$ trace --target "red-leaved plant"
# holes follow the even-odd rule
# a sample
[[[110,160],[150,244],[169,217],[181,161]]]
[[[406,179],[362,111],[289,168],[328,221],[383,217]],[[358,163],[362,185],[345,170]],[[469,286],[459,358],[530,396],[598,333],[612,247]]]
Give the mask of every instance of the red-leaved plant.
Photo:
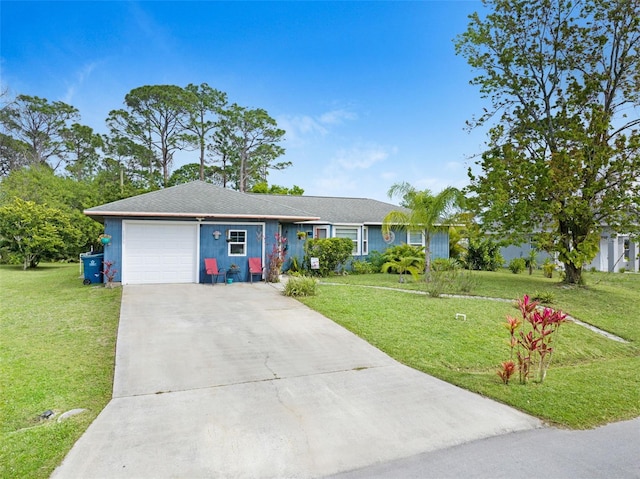
[[[508,384],[511,377],[515,372],[516,368],[514,361],[510,360],[502,363],[502,369],[498,370],[497,374],[502,380],[504,384]]]
[[[549,308],[539,308],[539,302],[530,300],[530,296],[526,295],[517,303],[523,320],[509,316],[508,315],[505,326],[510,332],[510,360],[502,364],[502,369],[497,373],[507,385],[509,378],[514,372],[509,363],[513,363],[514,351],[518,362],[519,379],[522,384],[526,384],[532,373],[536,381],[543,382],[550,364],[553,351],[552,343],[554,334],[562,323],[566,321],[566,315],[560,311]]]
[[[268,270],[267,281],[275,283],[275,282],[279,282],[279,276],[281,272],[281,268],[285,261],[287,248],[287,238],[276,232],[274,240],[275,239],[272,249],[272,253],[268,254]]]
[[[115,277],[118,272],[118,270],[112,268],[115,263],[115,261],[104,261],[103,264],[104,264],[103,275],[106,277],[107,281],[107,287],[113,287],[113,281]]]

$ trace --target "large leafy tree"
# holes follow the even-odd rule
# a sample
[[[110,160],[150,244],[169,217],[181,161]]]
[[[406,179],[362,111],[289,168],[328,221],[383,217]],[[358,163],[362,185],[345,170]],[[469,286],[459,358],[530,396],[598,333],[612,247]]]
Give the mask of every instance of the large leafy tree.
[[[382,227],[383,234],[389,234],[392,228],[398,229],[402,231],[410,231],[421,232],[425,240],[425,270],[427,281],[431,270],[431,238],[434,233],[440,231],[447,231],[449,226],[444,224],[447,218],[452,215],[452,210],[460,198],[460,191],[453,187],[448,187],[435,195],[428,189],[421,191],[416,189],[410,184],[404,182],[392,185],[388,192],[390,198],[400,196],[405,210],[393,210],[384,217]]]
[[[519,240],[529,234],[535,234],[541,248],[556,255],[564,265],[567,283],[580,283],[583,266],[596,256],[602,226],[607,225],[617,231],[632,231],[639,226],[640,182],[640,144],[638,107],[640,102],[640,0],[534,0],[483,0],[491,12],[485,18],[473,13],[467,31],[457,38],[456,49],[479,74],[471,81],[492,106],[470,125],[489,125],[489,147],[479,162],[480,174],[469,171],[473,200],[484,227]]]
[[[227,101],[227,94],[212,88],[208,84],[204,83],[200,85],[189,84],[185,87],[187,103],[187,114],[183,126],[187,140],[195,146],[196,146],[199,152],[199,179],[205,182],[205,167],[207,139],[217,127],[218,123],[218,117]]]
[[[65,249],[69,243],[76,243],[81,234],[73,224],[70,217],[62,210],[15,197],[11,202],[0,207],[0,246],[18,257],[23,264],[23,269],[36,267],[42,259],[55,259],[64,255]]]
[[[183,149],[187,146],[187,139],[184,134],[184,125],[188,117],[189,96],[182,87],[171,85],[153,85],[139,87],[132,90],[125,96],[126,109],[115,110],[110,112],[107,123],[111,130],[112,136],[126,138],[154,153],[154,158],[147,158],[150,176],[152,174],[156,163],[161,167],[164,186],[168,183],[174,152]]]
[[[285,131],[278,128],[275,119],[271,118],[264,109],[249,109],[236,104],[232,104],[222,112],[218,128],[213,135],[212,153],[222,162],[225,187],[229,183],[235,183],[235,189],[243,192],[249,191],[254,184],[260,182],[266,182],[269,170],[281,170],[290,166],[292,162],[276,162],[277,158],[284,154],[284,148],[278,144],[284,137]]]
[[[0,206],[10,205],[14,203],[14,198],[48,208],[48,214],[54,215],[49,218],[48,222],[54,225],[58,236],[63,239],[63,244],[55,246],[55,256],[48,255],[38,255],[47,259],[77,259],[79,253],[87,251],[93,246],[98,247],[97,237],[102,230],[102,226],[82,213],[84,209],[109,201],[101,196],[95,182],[81,182],[69,177],[62,177],[55,175],[47,165],[24,168],[11,172],[0,184]],[[13,205],[19,210],[28,209]],[[57,222],[56,215],[60,215],[61,220]]]
[[[11,163],[4,155],[23,157],[25,163],[31,165],[48,164],[55,172],[65,160],[66,148],[64,134],[70,122],[78,118],[78,110],[72,106],[60,101],[51,102],[46,99],[35,96],[19,95],[14,100],[0,110],[0,123],[6,135],[15,141],[3,141],[3,156],[2,163]],[[8,150],[13,146],[17,148],[13,151]],[[18,163],[17,168],[24,165]]]

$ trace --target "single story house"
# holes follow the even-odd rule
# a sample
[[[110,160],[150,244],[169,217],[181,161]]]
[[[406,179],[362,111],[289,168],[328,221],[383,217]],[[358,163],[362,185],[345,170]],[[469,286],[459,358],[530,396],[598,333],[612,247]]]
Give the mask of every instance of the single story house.
[[[265,265],[275,242],[276,232],[287,239],[287,257],[297,256],[302,261],[304,243],[307,237],[319,238],[340,237],[350,238],[354,242],[353,259],[365,259],[374,250],[381,252],[391,245],[405,243],[425,245],[421,233],[398,232],[383,238],[381,226],[384,216],[399,206],[370,199],[254,194],[238,192],[200,181],[195,181],[86,209],[83,213],[104,224],[105,234],[111,235],[111,242],[104,247],[104,261],[114,262],[114,268],[118,271],[114,280],[126,284],[169,283],[202,283],[212,281],[205,273],[204,258],[216,258],[219,268],[228,270],[233,263],[241,268],[234,280],[248,281],[248,257],[259,257]],[[448,258],[449,251],[447,231],[432,236],[431,249],[433,258]]]
[[[594,270],[604,272],[617,272],[621,271],[640,272],[640,242],[633,240],[629,234],[620,234],[605,226],[602,231],[599,244],[599,249],[594,259],[588,264],[584,265],[584,270]],[[526,258],[534,247],[530,242],[518,245],[511,245],[501,248],[500,251],[505,261],[505,267],[514,258],[522,257]],[[537,257],[537,262],[540,263],[546,258],[554,259],[545,252],[538,252]]]

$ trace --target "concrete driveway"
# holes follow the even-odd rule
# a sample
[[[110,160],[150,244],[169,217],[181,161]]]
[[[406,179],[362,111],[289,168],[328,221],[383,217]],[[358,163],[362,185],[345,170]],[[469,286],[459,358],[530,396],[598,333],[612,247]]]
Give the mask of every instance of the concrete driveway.
[[[52,478],[210,478],[214,477],[287,478],[318,477],[378,464],[501,434],[541,427],[539,420],[399,364],[358,337],[292,299],[284,297],[272,285],[262,284],[125,286],[123,296],[117,348],[113,398],[53,474]]]

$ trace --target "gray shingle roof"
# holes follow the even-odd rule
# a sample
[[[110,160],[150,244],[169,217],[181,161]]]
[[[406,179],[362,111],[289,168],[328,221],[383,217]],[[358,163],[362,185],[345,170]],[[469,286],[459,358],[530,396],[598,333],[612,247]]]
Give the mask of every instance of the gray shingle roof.
[[[312,222],[317,223],[346,224],[381,224],[383,219],[390,211],[404,209],[399,206],[371,199],[361,198],[335,197],[302,196],[267,195],[283,205],[311,212],[320,219]],[[254,197],[261,196],[256,194],[249,194]]]
[[[85,210],[85,214],[99,219],[108,216],[139,217],[201,217],[209,219],[216,218],[278,219],[283,221],[294,222],[373,224],[380,224],[384,216],[390,211],[400,207],[372,199],[356,198],[271,195],[242,193],[200,181],[187,183],[98,206]]]
[[[147,217],[168,217],[243,218],[262,219],[266,218],[287,219],[294,221],[314,220],[317,216],[305,211],[270,201],[267,197],[259,197],[238,192],[200,181],[192,182],[128,198],[85,210],[86,215],[98,217],[110,216]]]

